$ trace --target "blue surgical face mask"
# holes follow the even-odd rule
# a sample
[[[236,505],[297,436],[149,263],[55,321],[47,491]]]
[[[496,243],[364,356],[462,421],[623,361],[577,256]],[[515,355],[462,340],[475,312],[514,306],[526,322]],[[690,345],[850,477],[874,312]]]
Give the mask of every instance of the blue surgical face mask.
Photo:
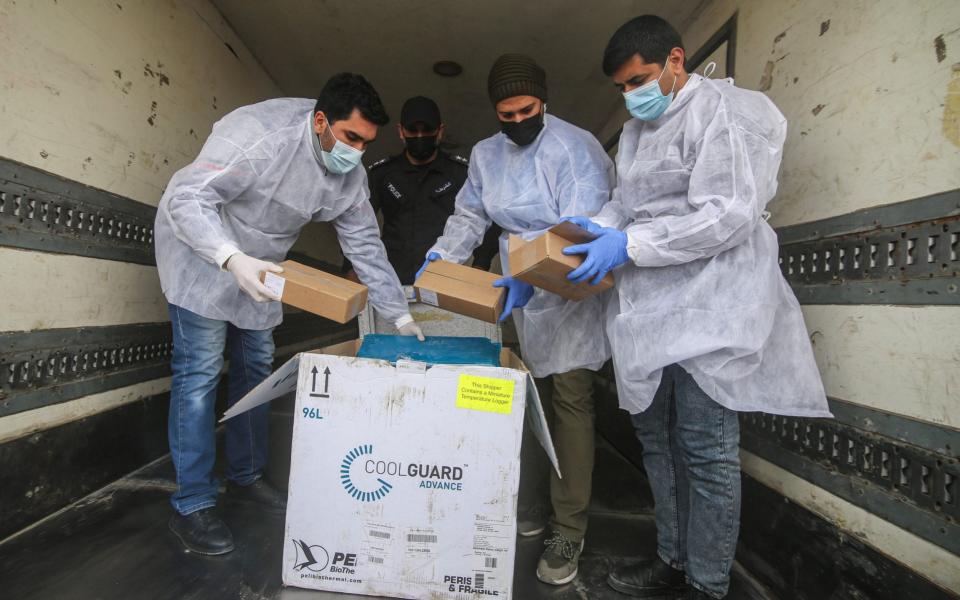
[[[333,173],[340,174],[346,174],[357,166],[360,162],[363,155],[362,151],[342,142],[336,137],[328,124],[327,126],[335,140],[333,148],[328,152],[320,148],[322,161],[328,170]]]
[[[677,78],[675,78],[670,94],[664,95],[661,90],[659,84],[660,79],[666,71],[666,63],[659,77],[655,80],[623,94],[627,109],[633,117],[646,121],[654,120],[660,117],[672,101]]]

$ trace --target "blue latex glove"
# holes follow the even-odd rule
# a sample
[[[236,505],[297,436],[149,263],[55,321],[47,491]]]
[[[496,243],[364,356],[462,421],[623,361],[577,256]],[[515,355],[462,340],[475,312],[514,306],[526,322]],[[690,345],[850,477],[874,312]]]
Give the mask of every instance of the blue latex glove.
[[[529,284],[511,277],[505,277],[495,281],[492,285],[495,287],[506,287],[508,290],[503,311],[498,322],[502,322],[512,314],[512,310],[516,308],[521,308],[525,306],[534,294],[534,290],[533,286]]]
[[[438,253],[434,252],[430,252],[427,257],[427,258],[421,267],[417,272],[414,279],[419,279],[422,274],[425,270],[429,264],[429,263],[440,259],[441,257]]]
[[[590,233],[596,235],[600,235],[603,229],[602,227],[586,217],[580,216],[567,216],[560,219],[561,222],[571,222]]]
[[[600,228],[599,237],[591,242],[568,247],[563,250],[564,255],[576,255],[585,254],[586,257],[582,265],[568,274],[567,278],[574,283],[580,283],[592,278],[591,285],[597,285],[609,271],[629,261],[627,250],[627,237],[625,233],[619,230],[611,228]]]

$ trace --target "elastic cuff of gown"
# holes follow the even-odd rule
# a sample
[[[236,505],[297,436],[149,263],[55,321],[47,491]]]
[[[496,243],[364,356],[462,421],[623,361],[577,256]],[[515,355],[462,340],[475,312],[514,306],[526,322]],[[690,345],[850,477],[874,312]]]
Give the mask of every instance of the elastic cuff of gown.
[[[223,243],[214,254],[214,261],[222,271],[226,262],[232,255],[241,252],[235,245],[228,243]]]
[[[622,229],[618,226],[619,222],[612,219],[604,218],[600,218],[598,214],[594,216],[588,217],[594,223],[601,227],[607,228]]]
[[[407,314],[400,318],[395,321],[395,326],[398,330],[404,326],[413,322],[414,322],[414,319],[410,313]]]
[[[648,266],[657,264],[656,258],[657,254],[650,245],[644,242],[637,240],[627,231],[627,253],[633,263],[637,266]]]

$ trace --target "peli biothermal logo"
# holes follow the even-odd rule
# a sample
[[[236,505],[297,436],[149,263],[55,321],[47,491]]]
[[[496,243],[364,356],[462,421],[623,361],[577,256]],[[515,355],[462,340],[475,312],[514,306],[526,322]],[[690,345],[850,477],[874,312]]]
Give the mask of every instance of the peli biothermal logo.
[[[351,466],[355,460],[366,455],[371,455],[374,447],[370,444],[365,444],[357,447],[348,452],[341,464],[341,482],[346,491],[353,497],[358,500],[365,502],[373,502],[381,499],[389,493],[393,486],[379,477],[375,480],[381,485],[371,491],[366,491],[357,487],[352,480],[350,472]]]
[[[294,539],[293,541],[296,553],[296,561],[294,567],[294,571],[301,571],[305,569],[314,572],[321,572],[329,565],[329,555],[323,546],[315,545],[311,545],[304,541]]]

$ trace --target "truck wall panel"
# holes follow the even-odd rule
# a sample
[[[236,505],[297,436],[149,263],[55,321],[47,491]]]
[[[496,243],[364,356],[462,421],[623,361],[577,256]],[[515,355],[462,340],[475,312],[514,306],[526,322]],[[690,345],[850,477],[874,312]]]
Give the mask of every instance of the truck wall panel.
[[[932,0],[924,2],[820,0],[812,3],[801,0],[714,0],[702,7],[701,16],[682,32],[687,49],[692,53],[734,14],[738,13],[736,79],[739,86],[765,91],[787,117],[788,126],[779,193],[770,207],[776,227],[809,221],[960,187],[960,140],[956,97],[960,74],[952,66],[960,60],[960,4],[949,0]]]
[[[4,130],[4,156],[155,206],[171,174],[195,156],[215,121],[234,107],[280,95],[276,86],[214,8],[205,0],[177,0],[170,2],[124,1],[116,2],[3,2],[0,6],[0,38],[5,51],[0,73],[5,109],[0,114],[0,130]]]
[[[55,328],[114,325],[168,320],[167,305],[161,291],[155,267],[107,260],[6,248],[0,247],[0,281],[5,291],[0,297],[0,331],[24,331]]]
[[[950,427],[960,429],[960,322],[960,310],[956,307],[921,307],[842,305],[803,306],[805,320],[828,395],[848,401]]]

